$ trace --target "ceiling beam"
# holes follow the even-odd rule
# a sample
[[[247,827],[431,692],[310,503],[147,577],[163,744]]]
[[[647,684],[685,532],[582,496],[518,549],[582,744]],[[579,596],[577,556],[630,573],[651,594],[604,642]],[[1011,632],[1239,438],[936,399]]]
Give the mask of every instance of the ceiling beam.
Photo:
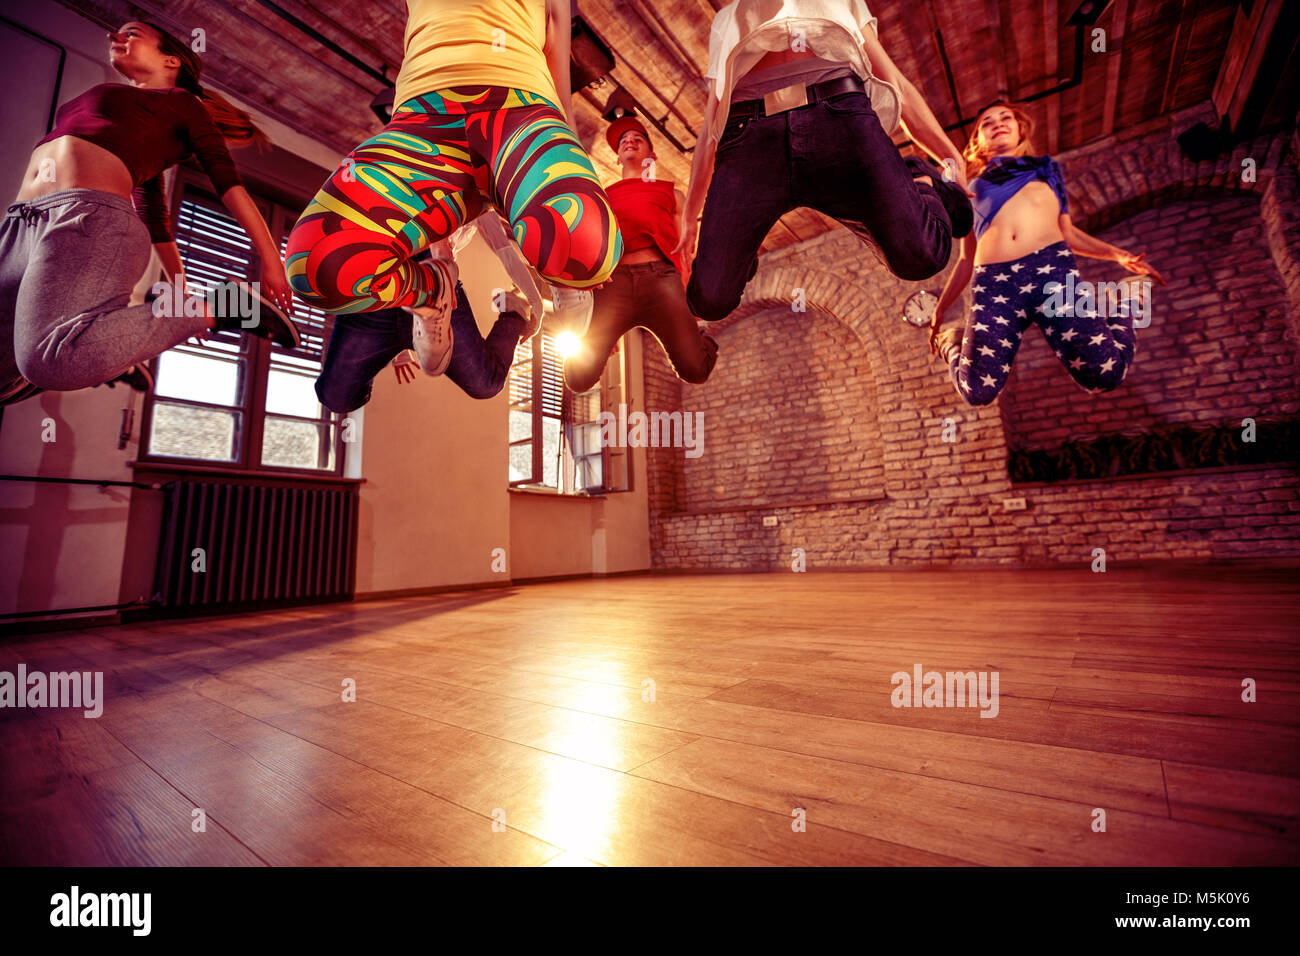
[[[1000,98],[1004,97],[1010,99],[1012,95],[1008,79],[1009,72],[1008,67],[1008,60],[1016,56],[1014,44],[1007,44],[1003,32],[1000,8],[1000,0],[986,0],[986,12],[994,44],[993,57],[996,73],[997,91],[996,95]]]
[[[1167,112],[1174,98],[1174,92],[1181,74],[1196,14],[1197,0],[1191,0],[1192,6],[1191,16],[1189,19],[1187,9],[1189,0],[1182,0],[1178,22],[1174,35],[1168,69],[1161,99],[1160,113]]]
[[[1106,38],[1108,59],[1102,129],[1102,136],[1108,136],[1114,131],[1117,107],[1121,84],[1124,47],[1123,40],[1126,32],[1129,0],[1116,0],[1113,14],[1112,27]]]
[[[1059,21],[1058,0],[1043,0],[1044,73],[1049,79],[1049,87],[1059,83]],[[1046,119],[1045,126],[1047,138],[1046,150],[1049,155],[1058,152],[1061,139],[1060,96],[1048,96],[1046,100]]]

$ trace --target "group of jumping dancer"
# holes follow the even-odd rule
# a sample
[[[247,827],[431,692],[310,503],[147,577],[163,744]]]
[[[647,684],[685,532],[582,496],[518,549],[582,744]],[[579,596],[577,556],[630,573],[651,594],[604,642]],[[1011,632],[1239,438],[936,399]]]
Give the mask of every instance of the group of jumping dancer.
[[[946,269],[955,240],[962,250],[931,323],[930,348],[942,356],[962,401],[985,405],[1002,391],[1024,331],[1036,322],[1076,383],[1089,390],[1113,390],[1130,369],[1136,346],[1130,315],[1046,314],[1044,286],[1077,273],[1074,253],[1106,259],[1163,281],[1143,259],[1086,235],[1071,224],[1060,166],[1033,150],[1029,117],[1009,103],[982,109],[964,153],[953,144],[919,93],[886,53],[864,0],[734,0],[715,14],[710,37],[707,102],[687,188],[657,176],[652,137],[636,117],[620,117],[606,131],[623,177],[604,188],[576,131],[569,78],[570,0],[409,0],[404,52],[390,123],[349,153],[307,206],[290,233],[283,260],[228,151],[264,139],[246,114],[200,84],[202,61],[189,47],[154,24],[133,22],[108,35],[110,64],[129,82],[99,85],[60,107],[54,129],[38,143],[0,234],[0,401],[124,380],[139,386],[148,361],[189,337],[224,328],[296,346],[299,334],[286,317],[294,298],[336,316],[316,392],[327,409],[347,413],[368,401],[374,375],[394,361],[402,381],[415,363],[428,375],[446,374],[473,398],[490,398],[503,388],[517,345],[540,330],[542,317],[519,283],[495,303],[499,316],[483,338],[458,278],[453,241],[480,217],[499,217],[525,260],[553,288],[556,317],[582,333],[581,349],[565,361],[565,382],[578,393],[594,386],[619,338],[638,325],[656,336],[681,380],[703,383],[716,365],[719,346],[698,326],[734,312],[756,271],[760,246],[779,217],[800,206],[816,209],[844,224],[902,280],[923,281]],[[221,200],[248,235],[259,260],[264,309],[256,326],[206,306],[192,315],[159,315],[151,303],[128,304],[156,249],[166,278],[186,294],[182,264],[170,231],[161,175],[191,155],[197,157]],[[940,325],[973,277],[972,306],[963,332]],[[890,137],[901,123],[914,144],[940,164],[902,155]]]

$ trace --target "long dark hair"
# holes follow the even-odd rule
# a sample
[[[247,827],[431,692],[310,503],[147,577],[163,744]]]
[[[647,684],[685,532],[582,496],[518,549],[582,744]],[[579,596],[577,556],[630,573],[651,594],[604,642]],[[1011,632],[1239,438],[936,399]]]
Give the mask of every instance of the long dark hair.
[[[238,147],[253,145],[263,148],[269,141],[268,137],[253,121],[250,115],[219,94],[201,86],[202,60],[191,47],[152,22],[142,21],[143,25],[157,33],[159,49],[164,55],[177,57],[181,62],[176,85],[199,98],[211,117],[216,128],[231,146]]]

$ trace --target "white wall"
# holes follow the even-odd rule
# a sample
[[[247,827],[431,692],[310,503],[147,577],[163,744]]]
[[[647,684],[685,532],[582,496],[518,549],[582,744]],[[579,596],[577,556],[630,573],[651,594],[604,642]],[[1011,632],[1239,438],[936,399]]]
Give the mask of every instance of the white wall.
[[[357,595],[468,584],[499,583],[515,579],[647,569],[650,565],[644,453],[637,451],[635,491],[602,499],[513,492],[508,490],[508,389],[487,400],[471,399],[447,379],[418,376],[414,383],[400,385],[387,369],[377,378],[371,402],[366,406],[357,583]],[[506,274],[488,247],[477,237],[458,257],[461,281],[484,334],[495,317],[491,304],[492,290],[508,285]],[[633,395],[641,394],[639,340],[630,355]],[[506,573],[492,572],[492,555],[495,548],[506,548]]]

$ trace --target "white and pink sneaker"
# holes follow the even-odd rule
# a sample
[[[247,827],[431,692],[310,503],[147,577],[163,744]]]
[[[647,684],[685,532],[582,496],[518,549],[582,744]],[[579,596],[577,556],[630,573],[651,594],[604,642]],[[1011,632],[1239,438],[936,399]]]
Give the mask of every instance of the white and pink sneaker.
[[[421,369],[429,376],[443,375],[451,360],[454,345],[451,315],[456,303],[455,288],[458,277],[458,270],[453,260],[433,259],[428,263],[439,279],[440,287],[437,297],[428,306],[404,308],[413,316],[412,334],[414,350]]]

